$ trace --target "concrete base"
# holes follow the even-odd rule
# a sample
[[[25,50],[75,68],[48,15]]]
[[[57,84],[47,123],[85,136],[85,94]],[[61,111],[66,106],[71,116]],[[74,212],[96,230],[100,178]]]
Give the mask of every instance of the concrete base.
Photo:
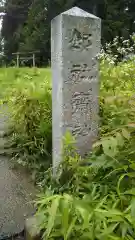
[[[25,230],[24,228],[25,238],[27,240],[41,240],[42,238],[41,239],[41,234],[39,230],[39,224],[38,219],[34,216],[32,217],[27,219],[25,223]]]

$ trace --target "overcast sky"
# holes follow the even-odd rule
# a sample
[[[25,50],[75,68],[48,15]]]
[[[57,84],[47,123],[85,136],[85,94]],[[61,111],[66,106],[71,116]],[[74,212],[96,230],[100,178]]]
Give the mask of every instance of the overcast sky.
[[[4,13],[0,13],[0,31],[2,26],[2,21],[1,17],[4,16]]]

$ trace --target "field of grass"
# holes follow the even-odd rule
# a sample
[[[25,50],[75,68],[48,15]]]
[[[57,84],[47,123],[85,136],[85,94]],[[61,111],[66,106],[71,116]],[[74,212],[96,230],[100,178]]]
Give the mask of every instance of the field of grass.
[[[30,68],[16,68],[10,67],[12,68],[1,68],[0,71],[0,87],[1,85],[0,92],[1,94],[5,94],[5,89],[7,92],[8,88],[9,90],[17,85],[17,87],[20,85],[21,88],[25,87],[25,85],[34,83],[34,85],[39,83],[40,84],[46,81],[50,83],[48,84],[51,84],[51,72],[49,68],[44,69]]]
[[[50,69],[41,69],[19,68],[21,69],[13,68],[0,68],[0,91],[2,102],[5,101],[7,102],[11,116],[9,124],[11,129],[10,142],[12,149],[14,149],[14,153],[12,155],[12,160],[14,164],[18,163],[29,168],[33,175],[33,179],[37,182],[36,173],[42,172],[49,167],[51,163],[52,143],[52,131],[51,122],[52,116],[51,87],[51,73]]]
[[[23,165],[30,169],[33,175],[33,179],[40,185],[45,193],[41,196],[37,202],[38,206],[38,215],[40,224],[40,228],[43,232],[43,238],[47,240],[62,240],[90,240],[131,240],[135,239],[135,156],[135,99],[134,95],[135,89],[135,65],[134,61],[123,62],[115,64],[102,59],[100,65],[100,111],[99,115],[100,119],[100,127],[99,125],[100,136],[98,140],[94,145],[92,154],[86,159],[81,159],[85,164],[80,166],[80,157],[76,153],[72,145],[73,138],[67,133],[64,144],[63,161],[58,172],[56,180],[52,176],[52,172],[50,168],[52,157],[52,122],[51,69],[33,69],[25,68],[18,69],[14,68],[0,69],[0,92],[2,101],[6,101],[9,107],[11,114],[10,124],[11,132],[9,136],[10,143],[14,151],[12,154],[12,160],[16,163]]]

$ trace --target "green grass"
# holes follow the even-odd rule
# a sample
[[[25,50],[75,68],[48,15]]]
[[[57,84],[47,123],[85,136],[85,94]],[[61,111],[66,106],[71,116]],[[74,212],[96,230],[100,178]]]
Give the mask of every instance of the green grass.
[[[100,136],[98,140],[94,145],[92,154],[89,154],[88,159],[82,159],[74,150],[72,143],[73,139],[68,133],[65,138],[63,156],[63,161],[59,169],[56,180],[52,176],[52,169],[48,168],[51,164],[52,158],[52,113],[51,80],[51,73],[50,69],[17,69],[13,68],[5,69],[0,69],[1,94],[7,102],[11,115],[11,128],[12,132],[9,138],[14,151],[12,158],[14,161],[25,166],[30,169],[36,182],[40,183],[45,193],[41,196],[37,202],[40,227],[43,233],[43,238],[50,240],[77,240],[131,240],[135,239],[135,148],[135,100],[134,96],[135,88],[134,82],[135,74],[134,61],[129,61],[125,63],[111,64],[107,62],[103,59],[100,64],[100,110],[99,114],[100,118],[100,124],[99,128]],[[80,165],[80,159],[86,163]]]
[[[2,100],[7,102],[11,117],[9,121],[9,125],[12,133],[9,138],[12,149],[14,150],[12,156],[12,161],[16,164],[20,164],[30,169],[33,175],[34,180],[37,181],[37,172],[40,179],[40,173],[44,172],[51,164],[52,147],[52,129],[51,124],[52,117],[51,86],[51,73],[50,69],[42,69],[18,68],[20,69],[12,68],[6,68],[4,69],[0,69],[0,92]]]
[[[31,68],[0,68],[0,84],[1,88],[0,89],[0,93],[5,95],[8,90],[10,91],[13,88],[19,85],[20,84],[22,88],[29,84],[33,83],[34,84],[39,84],[45,81],[48,81],[51,85],[51,73],[50,68],[43,69]]]

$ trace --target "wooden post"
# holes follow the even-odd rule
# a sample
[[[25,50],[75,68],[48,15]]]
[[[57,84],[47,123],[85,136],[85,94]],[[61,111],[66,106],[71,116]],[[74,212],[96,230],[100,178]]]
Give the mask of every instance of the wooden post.
[[[35,53],[33,53],[33,67],[35,67]]]
[[[19,69],[19,53],[17,53],[17,66]]]

